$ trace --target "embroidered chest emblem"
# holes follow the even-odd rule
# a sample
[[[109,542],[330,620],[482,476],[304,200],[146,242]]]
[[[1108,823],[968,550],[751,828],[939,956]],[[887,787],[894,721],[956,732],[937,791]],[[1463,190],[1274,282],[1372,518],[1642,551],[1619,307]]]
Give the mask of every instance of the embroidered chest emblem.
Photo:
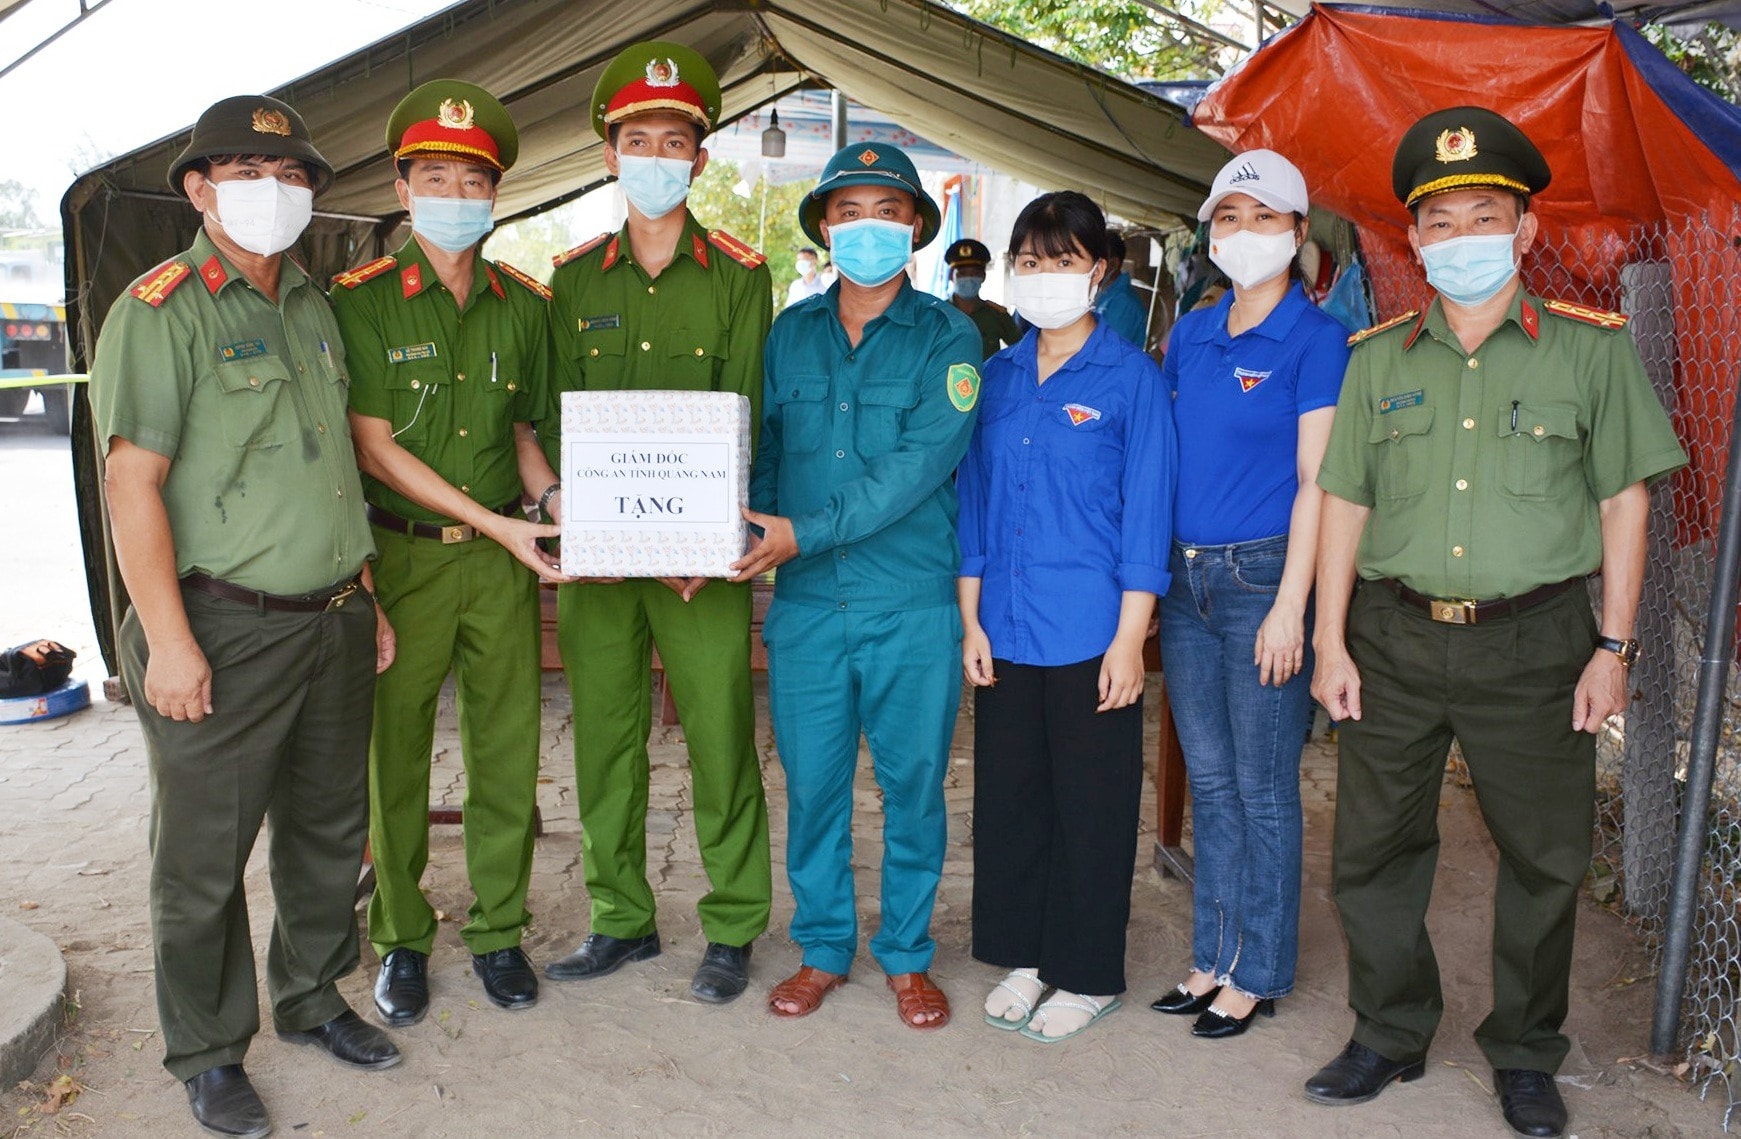
[[[1234,375],[1243,393],[1248,393],[1265,380],[1271,375],[1272,371],[1259,371],[1235,367]]]
[[[1090,421],[1099,420],[1102,416],[1102,412],[1095,408],[1077,403],[1065,404],[1063,409],[1074,427]]]

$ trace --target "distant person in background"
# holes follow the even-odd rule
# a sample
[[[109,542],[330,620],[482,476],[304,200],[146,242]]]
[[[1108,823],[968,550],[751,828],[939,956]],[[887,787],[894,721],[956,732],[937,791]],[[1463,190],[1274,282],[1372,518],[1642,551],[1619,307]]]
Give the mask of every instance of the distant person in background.
[[[989,250],[980,241],[963,239],[954,243],[945,254],[945,261],[949,268],[950,298],[952,304],[971,319],[981,335],[983,356],[987,360],[1004,346],[1016,344],[1023,332],[1007,309],[980,296],[990,258]]]
[[[833,282],[832,276],[824,276],[819,270],[818,252],[812,247],[802,247],[796,253],[796,266],[799,276],[789,285],[786,303],[789,307],[808,297],[824,293]]]
[[[1124,269],[1127,248],[1122,236],[1117,230],[1109,227],[1106,232],[1108,252],[1108,268],[1093,310],[1101,321],[1138,348],[1146,348],[1148,306],[1137,292],[1130,276]]]

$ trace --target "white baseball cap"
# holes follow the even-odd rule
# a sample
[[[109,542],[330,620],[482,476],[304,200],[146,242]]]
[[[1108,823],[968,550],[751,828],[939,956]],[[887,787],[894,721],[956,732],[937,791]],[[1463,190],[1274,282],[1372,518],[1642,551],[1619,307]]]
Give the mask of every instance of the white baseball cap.
[[[1197,213],[1198,221],[1207,221],[1224,198],[1234,193],[1243,193],[1276,210],[1304,215],[1309,211],[1308,195],[1303,175],[1289,160],[1273,150],[1256,149],[1235,156],[1216,175],[1210,193]]]

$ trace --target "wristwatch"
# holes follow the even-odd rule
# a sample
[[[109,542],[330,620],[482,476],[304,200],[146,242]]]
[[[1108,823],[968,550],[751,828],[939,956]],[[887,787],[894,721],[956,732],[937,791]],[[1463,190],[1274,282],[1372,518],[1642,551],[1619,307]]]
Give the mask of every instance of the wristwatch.
[[[538,507],[542,518],[548,522],[550,518],[550,503],[553,497],[562,490],[562,485],[559,481],[550,485],[541,495],[538,501]]]
[[[1636,639],[1621,639],[1603,636],[1597,639],[1597,647],[1615,653],[1620,659],[1623,666],[1629,669],[1638,661],[1641,651],[1640,642]]]

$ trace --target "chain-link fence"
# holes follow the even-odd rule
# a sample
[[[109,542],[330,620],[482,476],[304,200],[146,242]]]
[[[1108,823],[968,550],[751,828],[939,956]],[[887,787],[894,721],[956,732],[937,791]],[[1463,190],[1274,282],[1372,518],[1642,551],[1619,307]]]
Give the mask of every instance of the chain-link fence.
[[[1741,351],[1741,207],[1722,214],[1662,222],[1617,232],[1612,228],[1543,233],[1525,265],[1531,291],[1595,309],[1624,311],[1648,374],[1692,461],[1686,471],[1653,487],[1647,569],[1637,628],[1645,652],[1631,674],[1632,704],[1599,738],[1597,828],[1589,885],[1595,899],[1628,919],[1660,968],[1700,665],[1704,649],[1717,529]],[[1741,707],[1741,669],[1729,675],[1697,902],[1687,984],[1677,1040],[1688,1078],[1704,1093],[1723,1092],[1725,1128],[1741,1099]],[[1419,269],[1393,241],[1362,233],[1378,312],[1386,316],[1424,304],[1429,295]]]

